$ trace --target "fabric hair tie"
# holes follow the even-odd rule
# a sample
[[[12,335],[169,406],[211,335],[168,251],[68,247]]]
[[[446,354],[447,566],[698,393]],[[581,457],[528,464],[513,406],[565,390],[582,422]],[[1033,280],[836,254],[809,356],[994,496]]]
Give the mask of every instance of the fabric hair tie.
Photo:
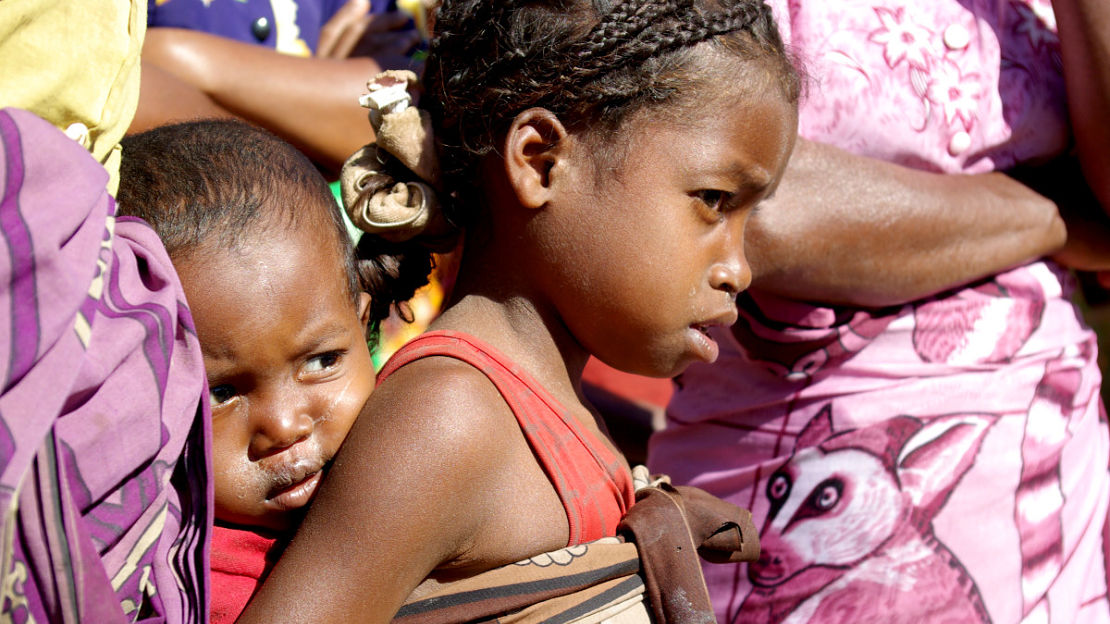
[[[369,118],[377,140],[359,149],[344,163],[340,177],[343,202],[353,223],[362,230],[394,242],[405,242],[419,235],[432,247],[449,247],[454,229],[443,215],[436,190],[440,181],[440,171],[431,120],[427,113],[412,105],[411,88],[417,85],[417,76],[409,70],[390,70],[377,75],[368,84],[368,93],[360,97],[360,104],[369,109]]]

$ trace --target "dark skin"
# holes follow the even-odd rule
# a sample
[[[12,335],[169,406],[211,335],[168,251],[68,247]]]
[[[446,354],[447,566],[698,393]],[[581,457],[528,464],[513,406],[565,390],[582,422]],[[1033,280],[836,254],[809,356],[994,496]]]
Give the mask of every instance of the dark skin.
[[[1073,211],[1076,227],[1070,229],[1067,247],[1055,256],[1058,260],[1072,267],[1095,272],[1102,287],[1110,290],[1110,149],[1110,130],[1105,122],[1110,115],[1110,5],[1096,0],[1053,0],[1053,8],[1057,19],[1070,117],[1073,127],[1080,165],[1098,206],[1088,206]]]
[[[1059,250],[1067,238],[1065,225],[1052,201],[1005,174],[949,175],[920,171],[850,153],[835,147],[799,139],[781,188],[775,199],[753,219],[747,243],[755,275],[753,287],[790,298],[866,307],[902,304],[1000,271]]]
[[[336,247],[334,229],[322,218],[293,231],[269,231],[242,239],[232,251],[209,243],[173,259],[192,311],[204,356],[212,415],[212,457],[215,480],[215,514],[217,521],[284,532],[291,531],[310,501],[326,463],[334,456],[373,388],[375,377],[365,339],[371,295],[361,292],[353,305],[338,254],[319,253]]]
[[[331,175],[336,175],[343,161],[374,136],[364,109],[357,105],[358,97],[364,93],[367,80],[385,69],[410,68],[414,63],[406,54],[420,41],[417,31],[403,28],[408,18],[398,13],[369,16],[366,0],[350,0],[322,29],[316,57],[299,57],[282,54],[270,49],[200,32],[171,28],[149,28],[143,47],[142,87],[138,109],[129,131],[135,133],[171,122],[204,117],[237,117],[261,125],[296,145]]]
[[[560,119],[542,108],[518,114],[498,151],[506,157],[487,160],[484,172],[490,213],[481,235],[488,244],[471,246],[464,259],[452,304],[431,328],[464,331],[496,347],[530,374],[584,427],[612,448],[602,423],[581,395],[580,373],[591,352],[611,361],[647,360],[657,375],[675,374],[691,361],[716,355],[693,324],[724,324],[736,318],[732,295],[749,281],[742,249],[743,232],[750,210],[775,189],[789,154],[797,124],[793,107],[776,96],[737,103],[736,92],[693,111],[697,121],[661,129],[649,114],[629,121],[620,135],[638,155],[597,179],[594,145],[567,131]],[[567,515],[552,485],[538,465],[516,421],[494,386],[478,371],[451,358],[423,359],[400,369],[375,391],[345,444],[296,538],[239,621],[342,621],[387,622],[410,594],[418,595],[431,584],[475,573],[568,545]],[[602,289],[585,302],[573,294],[575,274],[588,284],[623,283],[629,292],[616,300],[654,333],[633,344],[608,339],[603,328],[587,322],[608,305],[613,293]],[[647,263],[599,262],[597,258],[619,257],[646,240],[673,265],[665,271]],[[671,287],[682,293],[682,305],[659,307],[658,291]],[[626,235],[607,250],[595,248],[597,231]],[[675,236],[660,236],[662,223],[670,223]],[[675,152],[689,156],[675,165]]]
[[[1105,213],[1110,215],[1110,174],[1110,129],[1106,122],[1110,115],[1110,6],[1098,0],[1053,0],[1053,9],[1057,19],[1070,117],[1074,130],[1076,145],[1083,171]]]
[[[788,167],[782,193],[753,220],[747,242],[754,272],[753,287],[793,299],[866,307],[902,304],[1050,255],[1065,265],[1098,273],[1106,285],[1110,286],[1110,152],[1110,127],[1104,122],[1110,115],[1110,4],[1096,0],[1055,0],[1071,119],[1082,168],[1098,202],[1081,201],[1038,185],[1030,186],[1001,172],[972,175],[945,175],[915,170],[800,139]],[[1073,187],[1084,182],[1072,171]]]

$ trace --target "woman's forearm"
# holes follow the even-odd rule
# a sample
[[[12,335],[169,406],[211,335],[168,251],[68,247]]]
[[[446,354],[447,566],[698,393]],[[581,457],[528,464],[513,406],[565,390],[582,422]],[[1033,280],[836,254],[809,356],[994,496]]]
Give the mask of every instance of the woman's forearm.
[[[365,112],[358,104],[358,98],[365,90],[366,81],[382,68],[371,58],[328,59],[293,57],[263,48],[204,33],[177,29],[157,28],[148,32],[143,52],[145,62],[155,65],[200,90],[219,106],[238,116],[263,126],[292,142],[318,162],[334,172],[350,154],[374,138]]]
[[[1066,239],[1065,228],[1054,203],[1002,173],[951,175],[919,171],[849,153],[837,148],[800,139],[776,197],[752,217],[745,245],[754,273],[753,287],[791,298],[837,304],[875,307],[903,303],[980,278],[1058,250]]]
[[[206,118],[218,118],[235,117],[231,113],[221,107],[199,89],[152,63],[144,61],[142,65],[140,97],[136,113],[129,128],[128,133],[141,132],[167,123]]]

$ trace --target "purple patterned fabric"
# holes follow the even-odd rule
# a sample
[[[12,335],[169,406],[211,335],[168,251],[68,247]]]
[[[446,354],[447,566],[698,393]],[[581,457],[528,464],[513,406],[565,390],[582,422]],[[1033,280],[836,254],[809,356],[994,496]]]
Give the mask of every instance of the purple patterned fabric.
[[[0,332],[0,527],[3,581],[0,587],[0,620],[19,622],[205,622],[208,609],[208,544],[211,525],[210,430],[202,356],[180,285],[157,235],[139,219],[114,219],[115,203],[105,189],[108,173],[87,152],[48,123],[24,110],[0,110]]]

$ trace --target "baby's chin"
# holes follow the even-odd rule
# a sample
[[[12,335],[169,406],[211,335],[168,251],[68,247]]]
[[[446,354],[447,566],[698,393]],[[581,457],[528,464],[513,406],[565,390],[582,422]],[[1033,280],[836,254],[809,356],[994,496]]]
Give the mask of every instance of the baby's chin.
[[[276,498],[262,499],[251,508],[254,513],[230,513],[217,507],[215,516],[217,525],[256,532],[279,535],[294,530],[301,522],[315,493],[315,488],[319,481],[319,472],[308,489],[313,490],[306,493],[302,487],[304,483],[299,483],[289,488],[295,490],[293,498],[298,500],[291,505],[288,497],[282,497],[281,492]]]
[[[313,451],[296,458],[265,466],[254,474],[255,479],[248,484],[240,483],[229,496],[217,496],[216,519],[222,525],[280,533],[294,529],[303,518],[305,512],[315,496],[329,462]],[[241,504],[251,500],[251,504]],[[221,500],[227,504],[220,505]]]
[[[217,511],[215,525],[219,527],[255,533],[268,537],[279,538],[285,537],[298,526],[303,516],[304,509],[278,514],[269,514],[261,516],[248,516],[236,515],[232,517],[223,516]]]

